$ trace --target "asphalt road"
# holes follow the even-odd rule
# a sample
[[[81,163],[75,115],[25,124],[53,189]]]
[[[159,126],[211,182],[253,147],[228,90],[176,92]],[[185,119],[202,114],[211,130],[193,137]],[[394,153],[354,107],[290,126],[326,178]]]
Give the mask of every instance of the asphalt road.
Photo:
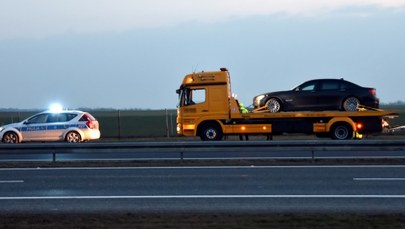
[[[401,213],[405,212],[405,166],[282,166],[212,167],[102,168],[38,168],[22,169],[8,168],[0,169],[0,214],[31,213],[68,213],[95,212],[100,213],[121,212],[177,212],[260,213],[264,212],[289,213],[305,212],[310,213]]]

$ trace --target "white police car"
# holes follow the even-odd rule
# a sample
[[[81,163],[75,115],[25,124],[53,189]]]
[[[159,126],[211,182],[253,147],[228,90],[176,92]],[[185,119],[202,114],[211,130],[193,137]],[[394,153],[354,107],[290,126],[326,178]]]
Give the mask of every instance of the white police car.
[[[100,138],[99,123],[92,115],[86,112],[74,110],[65,110],[56,112],[50,111],[45,111],[32,116],[19,123],[10,124],[0,127],[0,138],[3,143],[16,143],[32,141],[56,141],[77,142],[81,142]]]

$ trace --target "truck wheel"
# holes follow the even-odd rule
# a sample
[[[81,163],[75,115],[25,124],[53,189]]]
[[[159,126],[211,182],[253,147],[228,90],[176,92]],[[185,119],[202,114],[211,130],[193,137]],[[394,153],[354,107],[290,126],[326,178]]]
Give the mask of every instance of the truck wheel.
[[[281,104],[278,99],[274,98],[271,98],[266,102],[266,106],[269,112],[274,113],[276,113],[280,111],[281,109]]]
[[[10,132],[6,132],[3,137],[2,142],[5,143],[18,143],[19,141],[18,135],[16,133],[9,131]]]
[[[360,101],[355,97],[349,97],[345,99],[343,103],[343,109],[346,111],[357,111],[359,104],[360,106]]]
[[[207,124],[203,126],[201,130],[200,135],[201,140],[206,141],[217,141],[222,139],[223,135],[221,128],[218,124]]]
[[[333,126],[331,134],[333,139],[339,140],[343,140],[352,139],[353,137],[353,130],[351,126],[346,123],[338,123]]]

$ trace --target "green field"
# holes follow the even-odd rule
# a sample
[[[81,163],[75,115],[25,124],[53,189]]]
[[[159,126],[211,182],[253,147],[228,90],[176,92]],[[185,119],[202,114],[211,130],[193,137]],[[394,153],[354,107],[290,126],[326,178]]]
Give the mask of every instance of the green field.
[[[159,137],[176,136],[176,110],[172,109],[173,110],[113,110],[109,111],[103,110],[93,110],[89,112],[98,119],[100,123],[101,137],[106,139],[111,138],[127,138],[150,137]],[[5,111],[0,113],[0,125],[2,125],[14,122],[18,122],[38,112],[38,111]],[[380,107],[385,110],[395,110],[400,113],[399,117],[389,120],[391,126],[400,126],[405,125],[405,105],[385,105]]]

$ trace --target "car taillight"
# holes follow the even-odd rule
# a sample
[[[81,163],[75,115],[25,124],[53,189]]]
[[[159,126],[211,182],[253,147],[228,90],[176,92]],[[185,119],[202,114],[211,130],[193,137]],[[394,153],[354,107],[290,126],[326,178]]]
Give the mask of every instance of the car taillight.
[[[376,96],[376,89],[370,89],[369,91],[371,95]]]
[[[98,127],[97,122],[89,120],[86,122],[86,126],[91,129],[97,129]]]

